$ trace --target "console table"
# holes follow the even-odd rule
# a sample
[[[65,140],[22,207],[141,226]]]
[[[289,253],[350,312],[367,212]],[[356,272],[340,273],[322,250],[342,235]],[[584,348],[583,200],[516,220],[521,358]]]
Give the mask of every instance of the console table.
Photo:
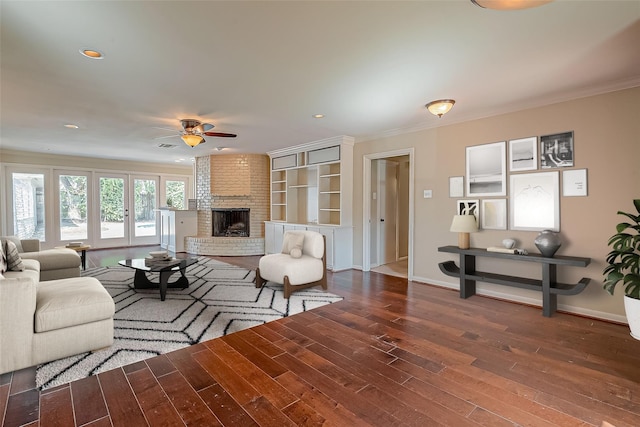
[[[556,272],[557,266],[571,266],[586,267],[591,262],[590,258],[555,256],[550,258],[535,254],[522,255],[497,252],[492,252],[479,248],[461,249],[456,246],[445,246],[437,248],[439,252],[445,252],[459,254],[460,258],[460,267],[456,266],[454,261],[439,262],[439,269],[446,275],[460,279],[460,297],[465,299],[476,294],[476,281],[491,283],[538,291],[542,291],[543,316],[550,317],[557,309],[557,295],[574,295],[583,291],[589,282],[590,278],[583,278],[576,284],[565,284],[556,282]],[[476,257],[485,257],[527,262],[540,263],[542,270],[542,280],[493,273],[476,271]]]

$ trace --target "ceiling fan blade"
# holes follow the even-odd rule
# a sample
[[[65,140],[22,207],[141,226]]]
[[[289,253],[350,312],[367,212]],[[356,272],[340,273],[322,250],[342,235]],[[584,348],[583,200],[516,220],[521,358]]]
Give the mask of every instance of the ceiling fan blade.
[[[217,137],[223,137],[234,138],[238,136],[235,134],[219,132],[204,132],[203,135]]]
[[[169,135],[152,138],[155,140],[160,139],[173,138],[181,136],[181,134],[172,134],[174,135]]]

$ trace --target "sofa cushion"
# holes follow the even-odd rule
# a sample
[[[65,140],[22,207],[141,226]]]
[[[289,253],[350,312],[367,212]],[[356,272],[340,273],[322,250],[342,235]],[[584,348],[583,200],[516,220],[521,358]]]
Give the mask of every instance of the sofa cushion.
[[[22,271],[25,269],[23,264],[17,248],[14,242],[8,239],[5,243],[4,250],[6,258],[7,268],[8,271]]]
[[[34,271],[39,273],[40,271],[40,265],[38,261],[36,260],[29,259],[25,259],[23,258],[22,260],[24,268],[24,272],[29,270]]]
[[[24,251],[21,240],[19,237],[15,236],[2,236],[0,239],[4,245],[6,241],[10,241],[14,243],[19,253],[24,252]]]
[[[24,271],[8,271],[3,274],[5,279],[28,278],[32,280],[34,284],[38,283],[40,278],[40,274],[39,270],[35,270],[26,268]]]
[[[40,264],[40,269],[43,271],[80,267],[81,263],[81,257],[75,250],[63,248],[57,249],[49,249],[36,252],[21,253],[23,259],[32,259],[37,260]]]
[[[115,305],[111,296],[97,279],[90,277],[82,277],[39,282],[37,291],[35,319],[35,332],[41,332],[54,330],[112,318],[115,311]]]

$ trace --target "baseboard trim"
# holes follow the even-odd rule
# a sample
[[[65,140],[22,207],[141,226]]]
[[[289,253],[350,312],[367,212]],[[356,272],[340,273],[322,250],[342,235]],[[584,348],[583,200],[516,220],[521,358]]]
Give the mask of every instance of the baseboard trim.
[[[628,324],[627,320],[625,316],[564,304],[558,304],[558,311],[589,318],[622,324]],[[542,308],[541,307],[541,299],[533,298],[506,293],[490,289],[483,289],[480,283],[477,288],[476,293],[478,295],[494,298],[509,302],[513,302]],[[459,290],[459,283],[446,282],[417,276],[413,276],[410,280],[413,281],[455,290]]]

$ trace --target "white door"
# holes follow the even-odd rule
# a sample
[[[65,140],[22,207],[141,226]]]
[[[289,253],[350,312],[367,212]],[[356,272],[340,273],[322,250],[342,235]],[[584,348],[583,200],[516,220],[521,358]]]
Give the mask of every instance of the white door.
[[[398,185],[397,178],[397,174],[398,170],[397,163],[385,160],[378,160],[378,195],[379,217],[379,226],[378,230],[379,242],[378,247],[380,264],[386,264],[397,260],[397,210],[398,198],[397,189]]]

